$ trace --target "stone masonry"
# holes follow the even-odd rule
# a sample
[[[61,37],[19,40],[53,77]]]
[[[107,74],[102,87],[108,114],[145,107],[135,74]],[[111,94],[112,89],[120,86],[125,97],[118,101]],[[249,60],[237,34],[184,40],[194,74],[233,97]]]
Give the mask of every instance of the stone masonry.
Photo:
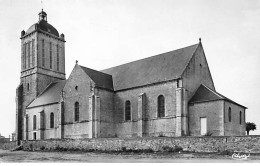
[[[206,58],[201,41],[197,44],[125,64],[100,71],[95,70],[79,65],[78,60],[66,81],[65,74],[65,39],[64,34],[60,34],[54,27],[47,22],[47,14],[43,10],[39,14],[39,21],[31,26],[27,31],[21,31],[21,81],[16,93],[17,119],[16,132],[18,143],[23,140],[72,139],[101,138],[120,138],[165,137],[202,136],[201,131],[213,132],[213,136],[232,136],[245,134],[245,107],[216,92],[215,87]],[[206,119],[206,124],[202,125],[201,117]]]

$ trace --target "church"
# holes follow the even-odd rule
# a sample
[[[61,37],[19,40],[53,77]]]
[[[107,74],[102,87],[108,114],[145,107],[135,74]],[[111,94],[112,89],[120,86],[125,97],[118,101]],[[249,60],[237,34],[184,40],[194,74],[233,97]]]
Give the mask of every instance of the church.
[[[197,136],[233,136],[245,135],[245,106],[241,105],[217,92],[207,62],[201,40],[196,44],[150,57],[100,71],[79,65],[77,61],[68,78],[65,77],[65,35],[57,31],[47,20],[47,14],[42,10],[39,14],[39,21],[31,26],[27,31],[21,31],[21,70],[20,83],[16,90],[16,134],[17,140],[33,140],[69,138],[73,139],[86,138],[109,138],[164,137]]]

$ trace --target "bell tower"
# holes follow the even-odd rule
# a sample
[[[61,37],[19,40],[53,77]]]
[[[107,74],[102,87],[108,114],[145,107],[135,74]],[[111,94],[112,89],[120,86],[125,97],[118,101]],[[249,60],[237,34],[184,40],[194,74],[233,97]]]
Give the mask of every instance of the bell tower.
[[[59,35],[58,31],[50,24],[47,21],[47,14],[43,10],[38,14],[39,18],[38,22],[32,25],[25,33],[24,29],[21,33],[21,69],[20,84],[17,89],[16,94],[16,124],[16,129],[17,141],[25,139],[23,135],[24,128],[23,121],[25,114],[25,110],[28,105],[40,94],[44,91],[44,90],[50,83],[66,79],[65,76],[65,39],[64,34]]]

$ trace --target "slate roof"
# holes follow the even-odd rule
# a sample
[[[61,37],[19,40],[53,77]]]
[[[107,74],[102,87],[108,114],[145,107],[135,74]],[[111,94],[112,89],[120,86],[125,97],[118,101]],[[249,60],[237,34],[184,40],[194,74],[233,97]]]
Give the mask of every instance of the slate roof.
[[[224,96],[217,92],[202,84],[201,84],[198,89],[197,89],[195,93],[190,100],[189,103],[195,103],[211,101],[219,100],[223,100],[228,101],[235,104],[240,106],[244,108],[246,108],[246,107],[239,104]]]
[[[114,90],[113,87],[113,83],[112,76],[108,74],[100,72],[101,71],[97,71],[83,66],[80,66],[89,77],[94,81],[95,85],[95,86],[106,89],[113,90]]]
[[[120,90],[132,88],[160,82],[167,81],[175,79],[180,78],[183,72],[193,55],[199,45],[200,44],[197,44],[169,52],[150,57],[125,64],[107,69],[101,71],[103,72],[112,75],[113,81],[114,90]]]
[[[45,32],[49,33],[56,36],[57,37],[59,37],[59,34],[57,30],[50,24],[46,21],[44,20],[40,20],[40,21],[36,23],[29,27],[29,28],[26,32],[26,34],[29,34],[34,31],[40,29]]]
[[[37,106],[45,105],[59,102],[61,98],[60,96],[61,92],[65,85],[66,81],[64,80],[62,81],[52,83],[44,90],[42,94],[40,94],[32,103],[31,102],[27,108],[29,108]]]

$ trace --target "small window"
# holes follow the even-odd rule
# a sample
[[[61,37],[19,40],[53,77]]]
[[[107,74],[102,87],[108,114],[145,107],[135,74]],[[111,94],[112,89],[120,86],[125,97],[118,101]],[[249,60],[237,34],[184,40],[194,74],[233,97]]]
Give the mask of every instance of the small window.
[[[158,104],[157,102],[158,106],[158,116],[159,118],[164,117],[165,117],[165,100],[163,95],[159,95],[161,96],[158,96]]]
[[[240,110],[240,124],[242,124],[242,112]]]
[[[129,100],[125,102],[125,121],[127,121],[131,120],[131,104]]]
[[[36,119],[36,115],[34,115],[33,118],[33,130],[36,130],[36,126],[37,120]]]
[[[75,102],[74,106],[74,110],[75,118],[74,116],[75,120],[75,121],[79,121],[79,103],[77,102]]]
[[[228,112],[229,122],[231,122],[231,108],[229,106]]]
[[[30,84],[28,82],[27,87],[27,91],[30,91]]]
[[[78,86],[75,86],[75,90],[78,90]]]
[[[202,64],[200,64],[200,67],[202,67]]]
[[[54,114],[53,111],[50,115],[50,128],[54,128]]]

